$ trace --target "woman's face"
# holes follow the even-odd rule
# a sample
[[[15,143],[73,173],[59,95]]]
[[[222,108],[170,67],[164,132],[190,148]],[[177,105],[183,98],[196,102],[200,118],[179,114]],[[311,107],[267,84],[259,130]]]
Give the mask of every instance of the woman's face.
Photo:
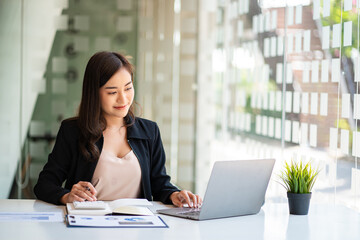
[[[100,102],[102,110],[104,116],[106,120],[113,118],[120,118],[122,119],[126,116],[133,101],[134,96],[134,92],[133,85],[130,73],[123,67],[114,74],[107,82],[107,83],[100,88]]]

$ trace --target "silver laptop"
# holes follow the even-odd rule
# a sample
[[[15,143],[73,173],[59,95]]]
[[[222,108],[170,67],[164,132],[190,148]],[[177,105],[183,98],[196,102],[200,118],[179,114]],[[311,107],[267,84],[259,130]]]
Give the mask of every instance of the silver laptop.
[[[255,214],[259,212],[264,202],[266,190],[270,179],[275,161],[275,159],[262,159],[260,160],[249,160],[221,161],[215,162],[207,187],[201,208],[196,209],[192,208],[174,208],[157,210],[158,213],[196,220],[203,220],[237,216]]]

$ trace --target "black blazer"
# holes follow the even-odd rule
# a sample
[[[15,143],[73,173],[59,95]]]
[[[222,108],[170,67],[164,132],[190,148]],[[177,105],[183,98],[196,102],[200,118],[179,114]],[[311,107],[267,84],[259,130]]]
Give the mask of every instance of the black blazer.
[[[64,120],[59,130],[53,150],[49,155],[48,161],[39,175],[38,181],[34,188],[34,192],[38,199],[55,204],[61,204],[60,198],[71,190],[72,186],[80,181],[86,181],[90,182],[94,173],[97,163],[87,161],[80,152],[78,143],[79,135],[79,130],[76,120]],[[170,177],[166,174],[165,163],[166,158],[162,143],[159,129],[156,123],[142,118],[135,118],[135,124],[127,128],[127,136],[128,142],[138,159],[141,168],[142,178],[142,187],[141,192],[143,197],[149,200],[160,201],[164,203],[171,203],[169,197],[174,191],[181,191],[170,183]],[[103,145],[103,135],[96,143],[101,153]],[[61,186],[66,179],[65,187]]]

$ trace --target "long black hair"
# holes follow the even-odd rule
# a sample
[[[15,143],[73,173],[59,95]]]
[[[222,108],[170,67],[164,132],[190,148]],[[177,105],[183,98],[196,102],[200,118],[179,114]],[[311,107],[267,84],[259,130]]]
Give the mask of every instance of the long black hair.
[[[90,161],[97,161],[101,153],[95,143],[99,140],[106,127],[106,122],[102,113],[99,93],[99,89],[120,69],[124,68],[131,74],[131,78],[133,82],[134,66],[127,60],[125,56],[115,52],[107,52],[103,51],[95,54],[90,58],[87,64],[84,76],[81,101],[77,118],[78,124],[80,131],[79,145],[80,151],[85,158]],[[133,125],[135,120],[133,104],[132,104],[127,115],[125,116],[124,121],[127,127]]]

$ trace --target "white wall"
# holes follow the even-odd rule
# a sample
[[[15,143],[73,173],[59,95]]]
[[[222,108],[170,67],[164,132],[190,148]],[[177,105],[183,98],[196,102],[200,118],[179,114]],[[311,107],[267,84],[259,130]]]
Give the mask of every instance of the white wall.
[[[61,14],[63,7],[67,7],[69,1],[41,0],[26,0],[21,7],[22,1],[18,0],[0,0],[0,198],[7,198],[9,194],[16,171],[17,163],[19,159],[21,146],[24,141],[38,94],[45,90],[45,82],[42,78],[46,68],[47,61],[56,31],[55,22]]]

